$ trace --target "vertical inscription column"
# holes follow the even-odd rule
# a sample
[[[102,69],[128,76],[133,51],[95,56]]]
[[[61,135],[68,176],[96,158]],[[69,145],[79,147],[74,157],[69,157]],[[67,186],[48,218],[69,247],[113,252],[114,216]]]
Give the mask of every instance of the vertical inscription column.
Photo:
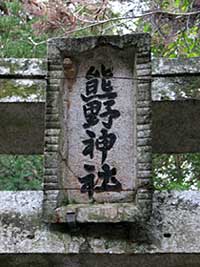
[[[44,212],[48,221],[59,222],[55,211],[63,207],[83,205],[93,204],[101,207],[109,203],[116,206],[117,203],[134,205],[140,216],[143,211],[147,214],[150,209],[151,201],[151,111],[150,81],[151,77],[150,58],[150,43],[149,36],[145,34],[135,34],[137,35],[93,37],[87,37],[79,39],[53,39],[49,41],[49,48],[48,53],[49,63],[46,113],[45,174],[44,191],[45,195],[44,202]]]
[[[112,68],[107,69],[102,63],[101,67],[101,71],[97,70],[94,66],[90,67],[86,74],[87,83],[86,83],[85,94],[80,94],[83,101],[83,110],[85,121],[83,125],[87,135],[86,139],[82,141],[84,148],[82,152],[85,157],[89,157],[92,161],[94,158],[95,149],[101,153],[101,170],[97,172],[95,177],[95,172],[96,168],[95,163],[91,164],[84,164],[84,169],[89,174],[79,178],[79,182],[82,184],[81,189],[82,193],[88,192],[89,199],[93,197],[94,192],[121,191],[122,189],[121,183],[116,179],[117,169],[110,166],[106,161],[109,150],[111,150],[117,140],[116,134],[112,132],[113,121],[119,117],[120,117],[120,112],[112,107],[115,105],[115,98],[117,98],[117,93],[115,92],[110,79],[113,77]],[[101,127],[100,132],[95,132],[95,126],[101,122]]]

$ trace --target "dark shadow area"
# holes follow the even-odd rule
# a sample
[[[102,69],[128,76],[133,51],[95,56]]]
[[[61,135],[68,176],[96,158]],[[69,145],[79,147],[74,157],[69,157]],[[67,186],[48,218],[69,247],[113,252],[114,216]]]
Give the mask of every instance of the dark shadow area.
[[[73,255],[55,254],[4,254],[0,255],[0,266],[3,267],[61,267],[67,267],[71,266],[76,267],[125,267],[158,267],[162,266],[167,267],[199,267],[200,258],[200,254],[152,254],[124,255],[117,255],[103,254],[95,255],[83,253]]]

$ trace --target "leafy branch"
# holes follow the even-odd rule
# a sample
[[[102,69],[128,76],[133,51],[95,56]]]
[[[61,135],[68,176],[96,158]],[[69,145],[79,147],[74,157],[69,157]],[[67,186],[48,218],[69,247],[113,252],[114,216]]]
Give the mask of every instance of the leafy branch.
[[[161,10],[157,10],[155,11],[145,12],[145,13],[138,15],[126,17],[122,16],[124,17],[111,18],[109,19],[96,22],[95,21],[92,23],[84,27],[83,27],[69,31],[65,32],[68,34],[69,34],[80,31],[97,26],[101,25],[106,23],[113,22],[121,20],[130,20],[147,17],[154,15],[164,15],[178,17],[196,16],[196,15],[200,14],[200,10],[198,11],[182,13],[175,13]]]
[[[89,25],[79,27],[74,29],[68,30],[65,31],[65,35],[59,36],[61,37],[65,37],[70,34],[75,33],[89,29],[93,28],[94,27],[98,27],[98,26],[112,22],[122,21],[127,20],[125,21],[132,20],[157,15],[161,15],[167,17],[174,17],[179,19],[182,17],[187,17],[196,16],[200,14],[200,10],[191,12],[170,12],[162,10],[154,10],[156,11],[151,11],[143,13],[143,14],[131,16],[126,17],[126,16],[119,17],[106,19],[104,20],[98,21],[92,20],[94,21],[88,20],[84,20],[76,15],[75,14],[76,19],[81,21],[85,23],[89,23]],[[44,42],[46,41],[37,43],[35,42],[30,38],[29,38],[32,43],[37,46],[38,45],[46,43]],[[113,25],[108,28],[114,27],[116,25]]]

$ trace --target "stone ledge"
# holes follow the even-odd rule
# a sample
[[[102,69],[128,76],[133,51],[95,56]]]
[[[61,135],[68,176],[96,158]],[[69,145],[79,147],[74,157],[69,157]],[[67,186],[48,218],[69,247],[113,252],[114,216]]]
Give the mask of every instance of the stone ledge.
[[[74,217],[74,222],[81,223],[108,223],[131,222],[135,222],[142,218],[142,212],[132,203],[122,203],[110,204],[107,203],[103,204],[73,204],[62,207],[56,209],[56,217],[59,221],[59,223],[68,222],[67,216]]]
[[[53,225],[49,225],[42,222],[42,207],[43,191],[9,192],[2,191],[0,194],[0,253],[6,253],[10,254],[19,253],[39,254],[50,253],[63,254],[67,255],[80,253],[99,254],[97,255],[124,254],[128,255],[167,253],[200,253],[200,192],[187,191],[181,192],[155,192],[154,196],[152,217],[150,221],[142,226],[136,224],[131,227],[128,225],[112,224],[102,224],[98,225],[90,224],[79,224],[79,229],[75,232],[71,232],[66,224]],[[194,266],[189,264],[187,267]],[[168,265],[174,267],[175,265]]]

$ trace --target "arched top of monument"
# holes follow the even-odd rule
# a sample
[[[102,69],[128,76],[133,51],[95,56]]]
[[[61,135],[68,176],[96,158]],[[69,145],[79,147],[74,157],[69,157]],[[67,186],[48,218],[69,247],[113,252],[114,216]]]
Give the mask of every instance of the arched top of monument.
[[[61,37],[56,38],[52,38],[48,40],[48,58],[56,57],[55,55],[59,56],[66,53],[75,54],[82,53],[100,46],[107,45],[120,49],[123,49],[134,46],[138,48],[139,52],[143,51],[144,52],[150,52],[150,44],[151,38],[148,33],[137,33],[133,34],[130,34],[119,36],[120,35],[101,36],[88,36],[80,38],[66,38]]]

